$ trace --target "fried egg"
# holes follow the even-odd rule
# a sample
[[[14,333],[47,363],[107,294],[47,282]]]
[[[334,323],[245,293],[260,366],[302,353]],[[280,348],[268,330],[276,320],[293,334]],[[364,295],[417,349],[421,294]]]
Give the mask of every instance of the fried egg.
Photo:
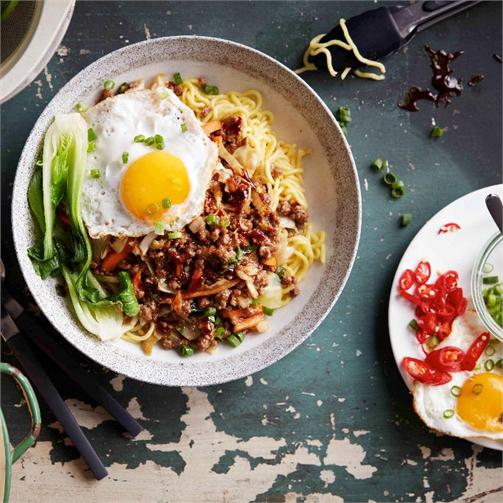
[[[491,339],[490,343],[472,371],[460,372],[451,372],[452,380],[444,385],[434,386],[416,382],[413,389],[414,403],[415,410],[427,426],[442,433],[462,438],[473,437],[481,437],[493,439],[503,439],[503,370],[501,366],[503,355],[503,343],[495,339]],[[454,346],[466,351],[472,342],[485,330],[473,309],[468,309],[465,314],[454,321],[452,332],[447,339],[441,342],[435,349],[439,349],[446,346]]]
[[[161,87],[154,90],[139,90],[114,96],[97,104],[84,114],[84,118],[96,137],[88,154],[88,173],[82,189],[82,214],[90,236],[96,238],[104,235],[123,236],[141,236],[161,227],[168,231],[180,230],[202,212],[206,191],[218,161],[217,146],[206,136],[192,110],[183,104],[171,90]],[[153,145],[144,140],[155,137],[163,141]]]

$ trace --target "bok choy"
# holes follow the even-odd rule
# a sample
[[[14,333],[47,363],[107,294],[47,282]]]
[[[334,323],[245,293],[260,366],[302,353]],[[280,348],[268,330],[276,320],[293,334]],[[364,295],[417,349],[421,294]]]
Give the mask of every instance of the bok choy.
[[[44,279],[50,275],[61,273],[66,283],[74,309],[80,321],[85,328],[102,339],[112,339],[121,335],[130,328],[123,325],[124,314],[130,317],[136,316],[140,310],[128,272],[122,271],[118,274],[119,290],[110,296],[101,286],[90,270],[92,255],[92,247],[81,215],[80,200],[81,189],[86,176],[88,136],[87,124],[79,113],[58,114],[47,131],[44,141],[42,169],[37,169],[31,181],[28,192],[29,204],[42,235],[41,239],[28,252],[37,273]],[[69,220],[70,232],[62,227],[56,216],[62,204],[67,209]]]

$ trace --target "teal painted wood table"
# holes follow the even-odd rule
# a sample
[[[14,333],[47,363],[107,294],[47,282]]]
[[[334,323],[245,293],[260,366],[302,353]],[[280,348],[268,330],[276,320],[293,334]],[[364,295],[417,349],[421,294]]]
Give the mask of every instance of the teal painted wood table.
[[[358,257],[343,295],[322,325],[304,344],[272,367],[242,380],[208,388],[162,388],[129,380],[96,366],[71,348],[87,371],[98,375],[146,429],[137,440],[124,439],[107,413],[71,388],[56,371],[51,373],[109,471],[109,478],[96,483],[48,410],[42,405],[44,426],[38,442],[12,470],[12,502],[122,502],[361,501],[440,501],[493,502],[503,500],[501,454],[428,431],[412,411],[410,397],[397,371],[390,349],[386,317],[391,281],[402,252],[424,222],[447,203],[478,188],[501,182],[501,65],[492,55],[501,52],[502,3],[488,1],[428,30],[387,61],[386,81],[379,83],[351,78],[342,82],[322,73],[305,74],[306,79],[333,111],[342,104],[351,108],[353,120],[347,132],[359,172],[363,199],[363,228]],[[152,37],[182,34],[198,34],[227,38],[255,47],[295,69],[309,38],[332,27],[341,16],[347,18],[376,5],[372,2],[129,2],[78,2],[67,35],[48,65],[29,87],[2,107],[2,257],[8,266],[8,287],[29,304],[30,300],[14,258],[11,238],[9,201],[17,160],[32,126],[48,101],[76,72],[111,50]],[[465,82],[476,73],[486,77],[476,88],[469,87],[444,110],[424,102],[421,112],[410,114],[396,107],[409,85],[427,86],[431,77],[424,46],[466,51],[453,66]],[[387,158],[409,188],[407,196],[397,201],[391,200],[369,165],[375,157]],[[27,429],[15,386],[4,382],[2,404],[14,439]],[[437,142],[429,138],[432,120],[448,130]],[[412,223],[402,230],[398,223],[399,213],[412,213]],[[4,348],[3,359],[16,363]]]

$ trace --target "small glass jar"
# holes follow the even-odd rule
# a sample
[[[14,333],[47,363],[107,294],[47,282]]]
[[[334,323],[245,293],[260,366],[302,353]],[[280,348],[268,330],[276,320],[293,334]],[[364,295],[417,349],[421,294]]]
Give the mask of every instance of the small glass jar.
[[[483,324],[493,336],[503,341],[503,327],[498,324],[489,311],[484,299],[483,292],[488,288],[496,286],[496,284],[484,284],[483,278],[498,276],[499,280],[498,285],[503,289],[503,234],[498,233],[491,238],[484,246],[481,253],[475,262],[471,278],[471,289],[473,302],[476,310]]]

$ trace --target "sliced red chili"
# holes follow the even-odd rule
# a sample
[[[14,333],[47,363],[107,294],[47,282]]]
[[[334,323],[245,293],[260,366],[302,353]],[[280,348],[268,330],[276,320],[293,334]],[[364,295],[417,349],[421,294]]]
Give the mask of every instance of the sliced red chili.
[[[468,302],[466,298],[462,298],[458,304],[457,307],[457,315],[459,316],[463,314],[464,314],[468,305]]]
[[[447,292],[451,292],[455,290],[458,286],[458,283],[459,277],[457,272],[452,270],[443,274],[443,282],[444,290]]]
[[[400,289],[399,291],[400,295],[410,302],[418,306],[421,305],[421,299],[416,295],[410,293],[404,290]]]
[[[428,364],[434,369],[447,372],[451,372],[460,371],[465,354],[461,349],[453,346],[448,346],[432,351],[426,356],[425,361]]]
[[[435,288],[429,285],[424,284],[420,284],[417,289],[417,292],[420,298],[428,300],[432,300],[433,299],[437,296],[437,292]]]
[[[488,332],[484,332],[477,337],[467,350],[464,358],[461,365],[461,370],[467,371],[471,371],[476,366],[477,361],[488,345],[490,340],[490,336]]]
[[[432,313],[428,313],[418,320],[418,323],[423,331],[429,335],[435,335],[437,330],[438,325],[438,321],[436,316]]]
[[[450,222],[440,227],[438,234],[446,233],[449,232],[453,232],[457,231],[461,229],[460,225],[454,222]]]
[[[457,313],[457,309],[451,305],[447,304],[444,304],[437,312],[438,317],[442,319],[443,320],[451,321],[456,317]]]
[[[452,330],[452,327],[450,322],[446,321],[443,321],[439,326],[436,334],[439,339],[443,340],[449,336]]]
[[[421,261],[418,265],[415,271],[415,277],[417,284],[423,284],[427,282],[431,275],[431,267],[428,261]]]
[[[406,290],[410,289],[413,285],[415,281],[415,274],[412,270],[408,269],[406,269],[401,276],[399,280],[399,289],[407,291]]]
[[[436,385],[444,384],[450,381],[452,377],[449,373],[439,370],[433,368],[428,364],[421,360],[409,357],[405,357],[402,361],[402,366],[407,373],[416,380],[425,384]]]

